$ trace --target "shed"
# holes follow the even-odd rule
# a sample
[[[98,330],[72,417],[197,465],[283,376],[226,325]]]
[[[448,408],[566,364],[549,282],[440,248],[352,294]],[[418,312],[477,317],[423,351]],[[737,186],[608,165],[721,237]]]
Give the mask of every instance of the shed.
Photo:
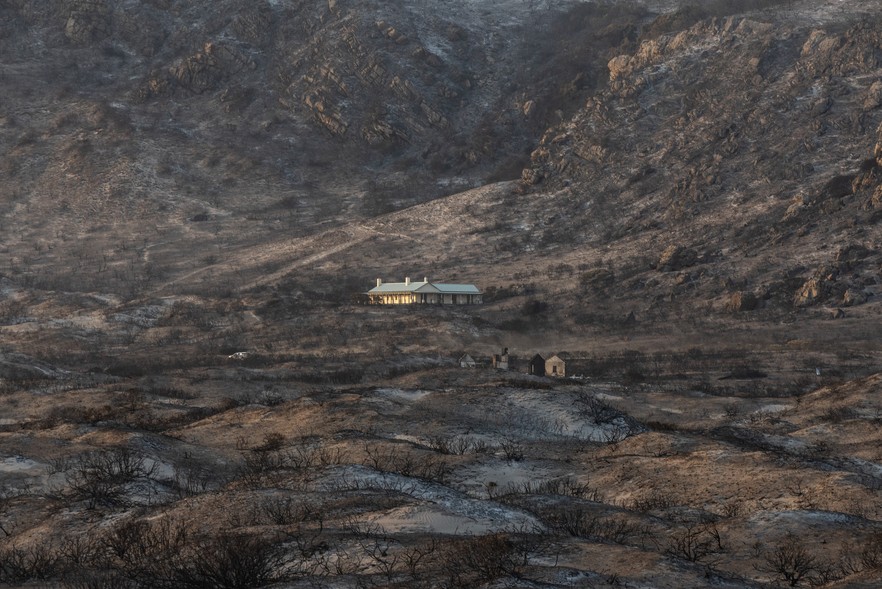
[[[554,355],[545,361],[545,375],[553,377],[558,377],[562,378],[566,376],[566,362],[558,355]]]
[[[545,376],[546,372],[546,361],[540,354],[536,354],[530,361],[529,366],[529,374],[540,376]]]
[[[465,354],[459,359],[459,363],[462,368],[476,368],[476,361],[469,354]]]

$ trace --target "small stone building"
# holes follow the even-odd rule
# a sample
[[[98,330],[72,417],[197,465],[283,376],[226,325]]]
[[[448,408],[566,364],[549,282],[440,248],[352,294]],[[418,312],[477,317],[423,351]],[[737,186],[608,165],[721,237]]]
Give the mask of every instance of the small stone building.
[[[548,376],[562,378],[566,376],[566,361],[558,355],[554,355],[545,361],[545,375]]]
[[[468,354],[464,354],[459,360],[459,363],[462,368],[476,368],[476,362],[473,357]]]
[[[493,368],[501,370],[509,370],[510,365],[509,362],[510,360],[508,352],[508,348],[504,348],[501,354],[494,354],[491,359],[492,364]]]

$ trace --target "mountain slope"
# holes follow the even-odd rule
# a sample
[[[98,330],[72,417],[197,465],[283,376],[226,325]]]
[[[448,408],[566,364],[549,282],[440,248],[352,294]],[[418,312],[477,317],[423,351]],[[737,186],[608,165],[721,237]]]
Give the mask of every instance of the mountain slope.
[[[271,255],[243,254],[237,272],[250,267],[253,284],[268,284],[285,277],[285,267],[298,268],[294,283],[334,285],[332,277],[358,268],[355,278],[368,285],[374,276],[423,275],[461,276],[494,288],[509,288],[549,299],[559,327],[594,321],[605,315],[623,317],[633,311],[644,320],[667,320],[699,308],[714,315],[742,311],[755,318],[786,317],[806,311],[812,317],[828,317],[828,307],[851,306],[859,316],[874,310],[879,268],[880,126],[882,119],[882,45],[875,19],[857,21],[855,13],[825,13],[823,3],[802,3],[802,21],[786,11],[701,20],[682,31],[645,38],[633,52],[610,59],[608,80],[571,119],[545,132],[518,189],[497,186],[425,204],[303,242],[304,254],[295,242],[274,244]]]
[[[273,288],[331,301],[349,301],[379,277],[427,276],[474,281],[493,293],[486,320],[503,329],[530,299],[542,302],[544,325],[575,332],[597,324],[615,329],[702,317],[776,325],[782,321],[826,319],[841,306],[856,318],[873,315],[878,284],[879,127],[882,117],[879,7],[818,0],[709,4],[654,16],[646,7],[599,3],[531,12],[530,5],[501,4],[492,9],[465,2],[443,14],[418,1],[392,12],[380,4],[310,3],[228,4],[229,11],[204,11],[195,5],[160,2],[141,5],[131,18],[155,18],[160,25],[152,45],[121,24],[126,12],[106,2],[108,25],[82,38],[70,3],[33,4],[23,0],[2,5],[8,20],[4,73],[16,93],[5,116],[6,222],[7,277],[24,288],[111,292],[130,300],[183,293],[249,297]],[[434,186],[453,192],[464,177],[488,178],[490,169],[532,142],[535,146],[519,185],[495,185],[429,202]],[[52,40],[47,55],[70,54],[71,68],[29,58],[27,46]],[[495,134],[476,156],[432,164],[448,147],[464,154],[486,138],[488,116]],[[535,29],[555,33],[547,42],[530,32]],[[198,34],[183,35],[183,23],[191,23]]]
[[[224,250],[292,234],[307,235],[319,224],[334,225],[387,212],[496,179],[517,177],[542,128],[574,111],[615,48],[634,40],[637,25],[652,16],[639,6],[607,12],[571,2],[496,2],[491,8],[466,0],[443,4],[420,1],[395,4],[346,1],[271,2],[265,1],[181,2],[170,0],[134,3],[105,0],[5,0],[0,3],[0,77],[5,93],[0,110],[0,210],[12,231],[3,236],[9,258],[2,271],[39,287],[132,293],[132,285],[177,272],[179,263],[153,254],[166,243],[195,254],[186,271]],[[89,277],[84,268],[106,268],[102,275]]]

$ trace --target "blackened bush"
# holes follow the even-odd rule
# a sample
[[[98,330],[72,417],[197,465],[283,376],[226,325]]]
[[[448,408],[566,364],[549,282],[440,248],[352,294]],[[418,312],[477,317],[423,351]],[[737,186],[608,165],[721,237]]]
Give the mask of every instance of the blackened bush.
[[[521,310],[521,315],[528,317],[536,316],[546,311],[549,305],[545,302],[534,299],[531,299],[525,302]]]
[[[243,535],[225,534],[202,541],[187,559],[182,562],[173,573],[170,586],[180,589],[248,589],[262,587],[285,580],[287,568],[284,552],[281,547],[266,539]]]
[[[796,587],[805,582],[810,582],[814,576],[819,572],[823,565],[815,555],[807,549],[802,540],[794,534],[788,533],[785,537],[763,554],[763,565],[760,570],[776,575],[777,579],[784,582],[787,586]]]
[[[442,558],[444,569],[448,571],[447,586],[458,589],[472,588],[502,578],[516,576],[520,568],[526,565],[514,542],[506,534],[498,533],[478,537],[459,540],[447,547]]]
[[[528,481],[518,484],[509,485],[504,490],[504,494],[529,495],[556,495],[581,498],[593,501],[600,501],[602,497],[598,490],[585,483],[581,483],[571,477],[560,478],[540,481]]]
[[[143,520],[128,520],[117,526],[100,538],[104,553],[103,569],[116,571],[139,585],[160,588],[168,585],[177,560],[183,554],[190,542],[189,534],[183,524],[173,525],[166,519],[156,523],[149,523]]]
[[[882,569],[882,533],[876,533],[867,540],[864,547],[861,552],[860,556],[861,564],[867,569],[874,570],[878,570]]]
[[[634,537],[643,531],[640,527],[621,517],[605,517],[595,514],[588,510],[576,508],[574,509],[562,509],[549,515],[547,519],[553,528],[575,537],[595,540],[612,542],[620,544],[626,544]]]
[[[579,415],[586,418],[590,418],[596,425],[613,423],[616,419],[627,417],[625,413],[595,396],[588,393],[582,393],[576,398],[575,402]]]
[[[700,522],[686,525],[672,532],[669,537],[669,542],[666,551],[669,555],[684,559],[690,562],[701,562],[725,550],[721,536],[715,524],[711,522]]]
[[[58,557],[44,544],[36,544],[28,547],[11,546],[0,550],[0,583],[16,584],[35,579],[43,580],[51,578],[58,572]]]
[[[65,474],[69,493],[76,499],[86,500],[91,509],[100,504],[108,506],[122,504],[125,491],[125,485],[138,479],[153,477],[154,466],[147,467],[144,457],[135,455],[129,448],[122,447],[87,453],[74,460]]]

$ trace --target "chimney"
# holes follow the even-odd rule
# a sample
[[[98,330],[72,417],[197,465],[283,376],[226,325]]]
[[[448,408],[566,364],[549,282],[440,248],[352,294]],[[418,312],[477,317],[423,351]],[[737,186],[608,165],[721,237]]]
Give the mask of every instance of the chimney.
[[[376,281],[377,287],[380,287],[382,284],[382,279],[378,277]]]
[[[424,282],[427,283],[429,282],[427,277],[424,277]]]
[[[411,278],[407,277],[405,279],[405,285],[409,285],[410,283],[410,279]]]

